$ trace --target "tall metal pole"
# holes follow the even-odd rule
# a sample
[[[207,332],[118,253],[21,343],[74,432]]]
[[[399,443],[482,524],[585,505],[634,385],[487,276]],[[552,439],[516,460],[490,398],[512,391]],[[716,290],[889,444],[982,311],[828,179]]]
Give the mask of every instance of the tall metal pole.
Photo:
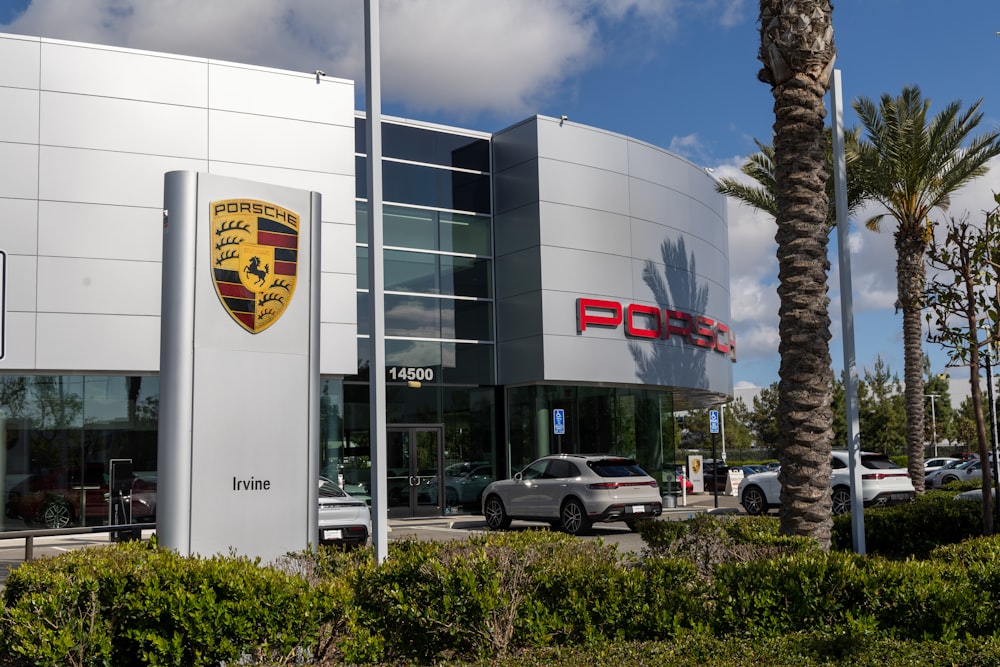
[[[932,417],[932,442],[933,454],[936,458],[938,455],[938,449],[936,437],[936,424],[935,399],[940,396],[937,394],[925,394],[924,396],[931,399]]]
[[[372,536],[377,562],[383,562],[388,555],[387,480],[385,357],[384,336],[384,298],[382,196],[382,170],[380,72],[379,0],[365,0],[365,7],[367,154],[367,174],[368,213],[367,220],[368,242],[370,337],[371,346],[369,372],[370,402],[370,445],[372,497]]]
[[[854,334],[854,320],[847,210],[846,161],[844,142],[843,107],[841,97],[841,71],[834,69],[829,93],[833,119],[833,153],[839,265],[842,319],[842,332],[845,374],[845,392],[847,415],[848,454],[851,494],[851,511],[852,534],[855,551],[860,554],[866,554],[861,476],[858,389]]]

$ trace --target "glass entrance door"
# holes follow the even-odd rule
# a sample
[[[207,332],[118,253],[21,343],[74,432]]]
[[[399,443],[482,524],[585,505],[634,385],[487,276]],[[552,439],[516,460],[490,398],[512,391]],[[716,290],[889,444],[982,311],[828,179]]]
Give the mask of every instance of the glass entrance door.
[[[447,507],[443,482],[444,454],[444,428],[439,425],[387,426],[387,493],[389,518],[404,518],[418,516],[439,516],[444,514]]]

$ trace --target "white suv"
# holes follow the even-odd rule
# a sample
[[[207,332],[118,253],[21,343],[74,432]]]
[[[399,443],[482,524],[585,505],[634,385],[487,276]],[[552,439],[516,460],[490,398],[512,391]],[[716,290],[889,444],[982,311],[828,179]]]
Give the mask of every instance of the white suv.
[[[862,469],[862,499],[865,507],[888,505],[911,501],[915,496],[915,491],[907,471],[894,463],[884,454],[861,452],[860,457]],[[763,514],[772,509],[780,508],[780,485],[777,472],[765,472],[744,477],[738,489],[740,503],[749,515]],[[833,515],[849,512],[851,508],[850,477],[847,451],[832,451],[831,456],[832,469],[830,482],[833,505],[832,509]]]
[[[662,501],[658,482],[641,469],[634,460],[618,456],[567,454],[543,457],[531,463],[511,479],[491,482],[482,493],[482,507],[488,528],[496,530],[507,528],[513,519],[547,522],[571,534],[586,533],[595,522],[623,521],[632,528],[638,519],[659,516],[662,511]]]

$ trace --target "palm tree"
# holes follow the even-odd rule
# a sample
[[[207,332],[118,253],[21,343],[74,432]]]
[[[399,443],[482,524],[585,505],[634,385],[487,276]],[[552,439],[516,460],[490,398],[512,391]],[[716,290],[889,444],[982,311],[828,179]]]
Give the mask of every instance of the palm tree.
[[[720,193],[734,198],[747,205],[777,217],[774,187],[774,149],[772,145],[766,145],[755,139],[759,152],[750,155],[742,166],[741,171],[755,181],[756,185],[748,184],[733,178],[725,177],[718,179],[716,190]],[[828,201],[827,223],[831,229],[836,225],[834,181],[833,176],[832,130],[829,126],[824,129],[827,166],[829,174],[825,187]],[[849,216],[870,198],[863,181],[854,173],[853,162],[847,162],[847,199]],[[852,146],[857,143],[861,128],[850,128],[845,130],[844,142],[846,146]]]
[[[833,40],[832,7],[830,0],[760,0],[760,80],[770,85],[774,101],[774,184],[779,273],[779,394],[778,399],[779,449],[782,512],[779,525],[783,534],[813,536],[828,550],[832,523],[829,485],[832,432],[830,334],[827,289],[828,201],[825,188],[828,177],[824,134],[825,98],[836,53]]]
[[[1000,153],[1000,143],[996,132],[974,137],[962,148],[982,119],[979,100],[963,113],[960,102],[954,101],[933,118],[928,119],[930,100],[924,100],[917,86],[904,87],[900,97],[882,96],[878,105],[863,96],[852,103],[867,136],[852,147],[854,167],[870,189],[872,198],[888,211],[874,216],[864,223],[870,230],[879,231],[886,215],[896,221],[894,241],[897,258],[897,308],[903,312],[904,382],[908,469],[917,492],[924,492],[924,402],[921,312],[924,305],[925,281],[925,257],[931,232],[929,215],[933,209],[947,210],[953,193],[971,180],[986,173],[988,161]]]

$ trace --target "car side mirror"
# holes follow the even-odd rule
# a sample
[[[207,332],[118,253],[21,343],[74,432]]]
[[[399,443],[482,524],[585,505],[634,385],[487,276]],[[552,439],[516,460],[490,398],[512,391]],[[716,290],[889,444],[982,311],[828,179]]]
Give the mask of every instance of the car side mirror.
[[[514,474],[513,479],[514,481],[519,482],[522,480],[522,472],[518,472]]]

